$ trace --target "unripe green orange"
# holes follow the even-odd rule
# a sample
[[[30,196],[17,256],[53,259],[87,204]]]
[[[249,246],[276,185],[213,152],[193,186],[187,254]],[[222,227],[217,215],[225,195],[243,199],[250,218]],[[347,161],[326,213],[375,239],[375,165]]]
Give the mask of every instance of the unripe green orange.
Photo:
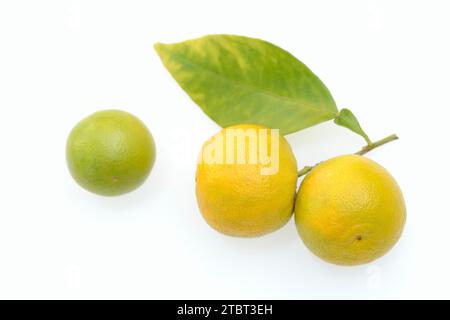
[[[127,193],[139,187],[145,180],[151,171],[155,158],[155,145],[151,133],[139,119],[130,113],[118,110],[103,110],[95,113],[80,121],[72,130],[67,141],[66,152],[67,163],[71,174],[78,184],[84,188],[99,195],[112,196]]]

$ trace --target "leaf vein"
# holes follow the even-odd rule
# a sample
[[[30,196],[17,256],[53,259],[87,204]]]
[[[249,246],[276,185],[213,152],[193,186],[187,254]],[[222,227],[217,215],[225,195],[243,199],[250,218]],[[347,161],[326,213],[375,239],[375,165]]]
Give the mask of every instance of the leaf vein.
[[[241,81],[237,81],[226,77],[199,64],[195,63],[184,57],[178,54],[171,53],[172,59],[178,60],[195,68],[199,69],[225,81],[231,83],[235,86],[240,86],[245,88],[249,91],[251,91],[269,96],[278,99],[283,100],[291,104],[296,105],[310,109],[318,113],[324,114],[335,117],[337,116],[337,112],[331,112],[328,110],[322,110],[309,104],[296,100],[290,97],[280,95],[276,93],[263,89],[259,88],[247,83]]]

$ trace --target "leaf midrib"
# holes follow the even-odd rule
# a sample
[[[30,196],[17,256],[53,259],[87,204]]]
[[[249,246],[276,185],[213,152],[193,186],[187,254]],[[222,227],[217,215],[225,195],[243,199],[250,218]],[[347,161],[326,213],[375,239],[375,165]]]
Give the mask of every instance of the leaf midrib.
[[[332,112],[328,110],[320,109],[308,104],[301,102],[290,97],[283,96],[273,92],[253,86],[247,83],[231,79],[224,76],[199,64],[193,62],[186,58],[181,55],[174,53],[168,53],[174,58],[180,60],[185,63],[193,67],[204,71],[211,74],[215,77],[231,83],[235,86],[241,86],[245,88],[250,91],[259,92],[265,95],[285,101],[291,104],[301,106],[313,110],[318,113],[327,114],[331,116],[335,117],[339,114],[336,112]]]

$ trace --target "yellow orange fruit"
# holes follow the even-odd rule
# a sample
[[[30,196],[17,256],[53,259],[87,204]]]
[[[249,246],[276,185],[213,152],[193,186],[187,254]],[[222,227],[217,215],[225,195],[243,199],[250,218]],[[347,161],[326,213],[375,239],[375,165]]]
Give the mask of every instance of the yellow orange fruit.
[[[304,178],[299,189],[295,206],[295,219],[298,231],[303,241],[312,252],[321,258],[329,262],[340,265],[355,265],[367,263],[382,256],[392,248],[399,239],[405,223],[406,215],[406,209],[402,193],[397,183],[387,170],[375,162],[365,157],[354,155],[344,155],[326,161],[318,165]]]
[[[201,152],[196,174],[196,192],[198,205],[203,216],[209,225],[221,233],[232,236],[249,237],[264,235],[281,227],[289,220],[292,214],[297,180],[297,165],[296,160],[288,143],[285,138],[264,127],[257,125],[236,125],[222,130],[204,144]],[[261,157],[255,160],[255,155],[264,154],[267,149],[271,160],[267,161]],[[234,161],[225,161],[230,152],[234,153]],[[204,162],[205,158],[209,155],[214,161]],[[244,143],[240,145],[239,140]]]

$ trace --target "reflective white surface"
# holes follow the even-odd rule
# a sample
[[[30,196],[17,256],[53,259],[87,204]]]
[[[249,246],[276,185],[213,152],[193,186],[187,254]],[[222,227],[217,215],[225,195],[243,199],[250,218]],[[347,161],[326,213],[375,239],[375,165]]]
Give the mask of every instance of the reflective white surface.
[[[30,1],[0,1],[0,165],[0,298],[386,298],[449,298],[450,242],[449,170],[450,158],[448,148],[450,108],[449,82],[450,64],[448,1],[234,1],[75,1]],[[391,172],[403,190],[408,210],[406,229],[399,243],[388,255],[368,265],[348,268],[328,264],[313,256],[299,240],[293,221],[277,232],[257,239],[239,239],[222,236],[208,227],[198,212],[194,191],[195,162],[202,143],[219,129],[182,91],[164,68],[152,47],[155,42],[176,42],[210,33],[233,33],[266,39],[288,50],[309,66],[329,87],[339,107],[352,109],[369,135],[375,140],[396,132],[401,139],[368,154]],[[105,107],[124,109],[140,117],[152,131],[157,147],[157,160],[149,180],[135,192],[116,198],[99,197],[84,191],[71,178],[65,164],[65,141],[70,130],[82,117]],[[364,141],[354,134],[329,122],[288,136],[300,166],[359,149]]]

